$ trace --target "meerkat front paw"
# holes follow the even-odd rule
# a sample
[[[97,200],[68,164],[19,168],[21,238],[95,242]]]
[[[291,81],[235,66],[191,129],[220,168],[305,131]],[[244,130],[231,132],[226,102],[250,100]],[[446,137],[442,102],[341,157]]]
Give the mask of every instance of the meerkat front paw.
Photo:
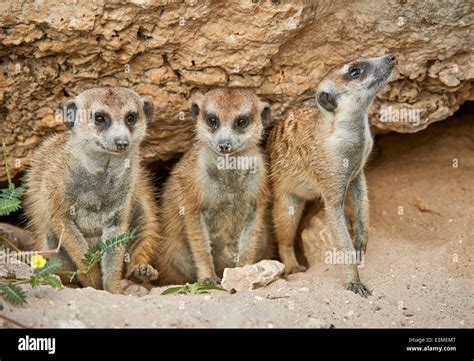
[[[292,265],[294,266],[285,267],[285,275],[289,275],[295,273],[301,272],[305,272],[307,269],[308,268],[302,265]]]
[[[158,271],[148,264],[137,264],[132,272],[132,276],[136,278],[137,279],[145,281],[153,281],[157,279],[159,274]]]
[[[221,279],[218,277],[209,277],[201,280],[200,283],[207,285],[220,285],[221,283]]]
[[[367,297],[367,296],[371,295],[371,293],[367,287],[363,284],[360,282],[350,282],[346,285],[346,289],[351,291],[363,297]]]

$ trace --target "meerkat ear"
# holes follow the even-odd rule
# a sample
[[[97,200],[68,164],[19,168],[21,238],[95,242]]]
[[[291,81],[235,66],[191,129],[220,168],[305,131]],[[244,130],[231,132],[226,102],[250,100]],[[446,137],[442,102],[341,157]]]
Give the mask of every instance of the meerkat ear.
[[[332,112],[333,111],[337,108],[337,102],[335,97],[333,94],[326,92],[321,92],[318,96],[317,101],[318,99],[318,102],[322,107],[328,111]]]
[[[191,109],[192,118],[195,123],[197,120],[199,115],[202,102],[202,100],[201,98],[197,98],[192,102]]]
[[[146,118],[146,122],[147,124],[151,124],[152,120],[153,120],[154,106],[153,102],[147,98],[145,96],[143,99],[143,110]]]
[[[262,102],[261,105],[261,120],[264,127],[266,127],[270,126],[272,121],[271,116],[271,109],[269,104],[265,102]]]
[[[66,102],[60,110],[64,124],[66,125],[67,129],[73,129],[77,114],[77,106],[74,100],[70,100]]]
[[[200,109],[200,108],[197,102],[193,102],[191,106],[191,112],[193,121],[196,122],[199,115]]]

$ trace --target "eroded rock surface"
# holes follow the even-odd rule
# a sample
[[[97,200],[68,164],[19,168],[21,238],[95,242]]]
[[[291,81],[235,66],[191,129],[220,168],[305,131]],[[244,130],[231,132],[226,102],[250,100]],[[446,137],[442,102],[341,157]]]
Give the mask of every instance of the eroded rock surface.
[[[381,1],[375,6],[372,0],[353,2],[331,1],[231,1],[219,2],[188,0],[184,2],[135,0],[124,1],[98,0],[27,1],[7,0],[0,3],[0,138],[6,143],[10,156],[10,166],[15,176],[25,169],[32,151],[47,134],[65,129],[55,117],[55,110],[69,97],[85,89],[100,85],[118,85],[131,87],[154,100],[156,110],[155,121],[144,151],[147,161],[167,160],[187,150],[193,135],[193,126],[189,111],[189,100],[194,94],[213,86],[225,85],[250,87],[271,103],[276,121],[282,113],[304,103],[310,103],[319,80],[330,67],[353,58],[393,52],[399,60],[392,82],[375,102],[371,115],[371,121],[376,131],[415,132],[433,122],[445,119],[465,101],[473,98],[474,57],[473,44],[474,33],[472,3],[468,1]],[[6,181],[3,166],[0,170],[0,181]],[[400,112],[409,110],[410,120]]]

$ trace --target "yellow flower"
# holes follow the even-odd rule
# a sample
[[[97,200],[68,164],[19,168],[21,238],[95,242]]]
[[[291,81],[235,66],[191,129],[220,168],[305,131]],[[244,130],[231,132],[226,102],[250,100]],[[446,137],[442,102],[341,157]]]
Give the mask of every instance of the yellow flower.
[[[43,268],[45,265],[47,261],[46,260],[42,255],[33,255],[31,258],[31,267],[35,269]]]

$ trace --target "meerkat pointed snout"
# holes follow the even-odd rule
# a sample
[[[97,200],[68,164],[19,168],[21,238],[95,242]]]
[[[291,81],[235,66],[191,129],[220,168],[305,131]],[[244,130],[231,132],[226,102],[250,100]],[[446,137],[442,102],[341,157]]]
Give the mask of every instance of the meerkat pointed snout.
[[[255,263],[265,257],[267,252],[267,239],[265,217],[268,200],[267,174],[264,158],[259,145],[264,128],[270,120],[270,109],[268,104],[262,101],[251,91],[242,89],[220,88],[208,92],[194,101],[191,107],[192,116],[196,124],[196,142],[175,167],[165,187],[162,199],[162,235],[158,260],[161,284],[172,284],[199,281],[206,283],[219,283],[225,268]]]
[[[65,103],[61,110],[64,122],[70,131],[47,139],[33,154],[31,167],[26,176],[27,193],[25,200],[25,210],[35,237],[34,249],[39,251],[56,248],[61,240],[61,250],[57,256],[63,262],[63,271],[73,272],[83,268],[82,260],[87,252],[97,250],[102,242],[120,235],[132,229],[136,229],[136,238],[126,247],[121,246],[106,252],[101,261],[100,267],[94,267],[88,275],[79,273],[78,280],[83,286],[92,286],[116,293],[121,292],[120,281],[124,276],[145,280],[154,280],[159,275],[153,266],[159,229],[154,193],[149,176],[140,163],[139,146],[145,135],[148,124],[152,121],[153,103],[148,99],[127,88],[94,88],[85,91]]]
[[[270,157],[270,176],[273,200],[272,215],[280,256],[286,267],[286,274],[303,271],[305,267],[299,265],[295,255],[294,240],[306,201],[318,199],[323,201],[333,243],[349,262],[343,265],[346,283],[346,288],[363,296],[367,296],[370,292],[360,280],[357,265],[366,250],[368,235],[368,203],[367,188],[364,173],[364,167],[372,148],[373,142],[368,121],[368,111],[376,94],[388,83],[396,58],[390,54],[379,57],[358,60],[333,68],[323,77],[316,91],[317,108],[302,108],[291,112],[275,126],[270,135],[268,146]],[[348,231],[344,211],[346,193],[350,196],[356,212],[355,227],[355,239],[353,244]]]

